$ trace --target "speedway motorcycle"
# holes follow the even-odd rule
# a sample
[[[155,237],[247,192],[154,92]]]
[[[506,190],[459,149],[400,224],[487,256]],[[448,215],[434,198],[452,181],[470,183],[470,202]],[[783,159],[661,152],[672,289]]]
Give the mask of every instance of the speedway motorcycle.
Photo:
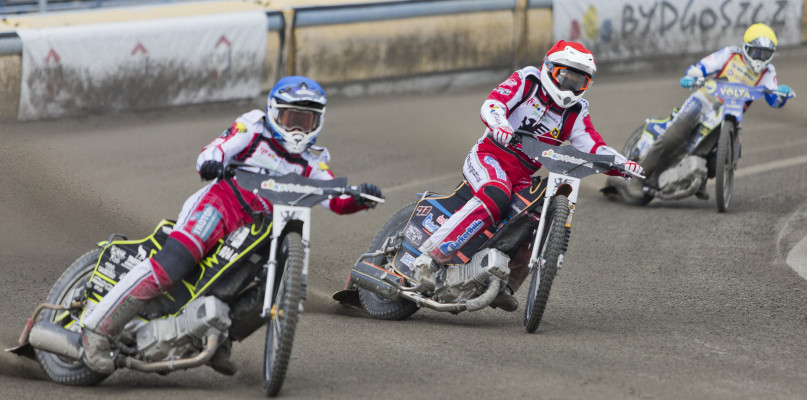
[[[513,276],[519,283],[531,274],[523,323],[528,332],[534,332],[540,323],[554,278],[562,263],[569,240],[581,179],[589,175],[615,170],[626,172],[613,156],[584,153],[569,145],[555,146],[540,142],[524,132],[519,132],[515,139],[520,140],[524,153],[538,160],[550,173],[546,178],[535,177],[531,186],[513,195],[509,210],[501,223],[488,229],[460,249],[453,260],[437,271],[431,281],[416,280],[412,266],[420,245],[473,195],[465,180],[448,197],[426,192],[416,201],[405,206],[392,216],[380,230],[366,253],[362,254],[350,272],[345,288],[332,296],[336,301],[364,309],[372,318],[388,320],[404,320],[423,307],[445,312],[477,311],[489,306]]]
[[[311,208],[323,201],[344,194],[381,203],[383,199],[361,193],[355,187],[347,186],[347,178],[342,177],[331,180],[314,180],[291,174],[279,176],[255,172],[255,167],[233,161],[227,167],[223,178],[232,184],[234,176],[240,186],[261,196],[273,204],[271,218],[260,212],[253,213],[253,224],[238,228],[220,241],[217,247],[204,257],[192,273],[173,288],[147,304],[137,317],[127,324],[122,335],[113,343],[115,367],[145,372],[165,373],[208,365],[227,376],[236,373],[228,355],[231,343],[245,339],[266,324],[263,388],[268,397],[277,395],[283,383],[290,357],[296,327],[306,295],[309,255]],[[74,262],[55,283],[45,302],[37,307],[20,337],[19,346],[8,351],[34,358],[52,380],[61,384],[86,386],[97,384],[109,376],[92,371],[81,362],[83,352],[80,338],[83,319],[124,274],[141,261],[158,251],[173,229],[174,221],[162,220],[150,236],[139,240],[129,240],[122,235],[114,234]]]
[[[759,99],[771,91],[763,86],[750,86],[740,83],[731,83],[726,81],[699,78],[695,83],[695,87],[702,88],[713,101],[703,103],[702,116],[688,136],[689,140],[682,145],[687,147],[682,157],[675,158],[669,165],[659,167],[656,173],[646,181],[631,185],[610,177],[606,181],[606,187],[601,190],[606,196],[615,194],[628,204],[645,205],[655,198],[663,200],[675,200],[693,196],[708,201],[708,194],[704,191],[707,179],[715,179],[715,197],[717,209],[720,213],[727,211],[731,202],[735,173],[741,153],[741,126],[747,102]],[[649,118],[629,137],[622,151],[628,158],[641,164],[654,142],[664,135],[679,112],[677,108],[666,118]]]

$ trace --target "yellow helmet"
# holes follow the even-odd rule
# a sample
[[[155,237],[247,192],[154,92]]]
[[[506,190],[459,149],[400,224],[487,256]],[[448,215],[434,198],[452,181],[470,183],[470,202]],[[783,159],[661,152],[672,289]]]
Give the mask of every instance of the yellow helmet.
[[[746,31],[744,35],[744,41],[742,49],[745,62],[750,66],[755,73],[759,73],[771,62],[776,47],[778,43],[775,33],[769,26],[761,23],[757,23],[750,26]]]

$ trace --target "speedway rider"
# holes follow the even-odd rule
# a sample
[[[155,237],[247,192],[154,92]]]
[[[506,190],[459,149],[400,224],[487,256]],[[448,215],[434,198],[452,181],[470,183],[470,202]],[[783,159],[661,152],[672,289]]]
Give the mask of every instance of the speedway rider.
[[[266,112],[253,110],[242,115],[231,126],[202,150],[197,161],[197,169],[203,180],[217,180],[201,189],[186,201],[177,223],[160,251],[137,265],[121,279],[85,318],[82,339],[84,352],[83,361],[92,370],[102,373],[112,373],[115,369],[111,355],[110,340],[120,334],[125,326],[148,301],[167,291],[197,265],[202,257],[212,249],[220,240],[238,227],[251,223],[251,211],[255,210],[270,213],[273,206],[264,199],[221,178],[225,164],[233,160],[268,169],[273,174],[295,173],[305,177],[324,180],[334,179],[334,175],[328,166],[330,157],[326,148],[313,145],[322,128],[326,106],[326,96],[318,83],[306,77],[292,76],[280,79],[270,92]],[[324,202],[323,206],[338,214],[348,214],[374,206],[373,202],[344,195]],[[217,371],[228,374],[235,373],[234,366],[229,360],[229,343],[225,343],[209,363]],[[366,183],[359,186],[360,192],[380,197],[382,192],[376,185]]]
[[[791,88],[785,85],[778,85],[775,68],[771,63],[777,44],[777,39],[773,30],[765,24],[758,23],[750,26],[745,32],[742,48],[731,46],[723,48],[707,56],[688,68],[685,75],[680,81],[681,87],[688,88],[696,87],[696,82],[714,74],[714,79],[726,79],[730,82],[737,82],[752,86],[763,86],[771,91],[764,96],[766,101],[772,108],[779,108],[785,105],[787,99],[793,96]],[[704,88],[695,92],[687,98],[663,135],[656,140],[641,163],[646,172],[648,185],[656,186],[658,177],[653,175],[659,169],[671,165],[686,149],[678,145],[688,139],[696,126],[703,118],[707,118],[715,113],[714,106],[718,101],[707,94]],[[705,189],[706,179],[696,194],[700,199],[709,199]],[[639,190],[640,180],[635,180],[629,186],[632,191]]]
[[[458,249],[502,218],[509,207],[512,194],[531,185],[531,177],[542,165],[522,152],[520,143],[513,141],[514,131],[526,132],[544,143],[559,145],[567,140],[579,150],[595,154],[615,155],[627,171],[639,174],[643,172],[638,164],[629,160],[607,145],[592,124],[588,109],[588,101],[581,99],[592,81],[596,68],[593,54],[581,44],[560,40],[548,51],[540,68],[529,66],[515,72],[490,93],[481,108],[481,119],[486,128],[484,134],[472,147],[463,164],[463,175],[473,192],[473,197],[444,223],[419,249],[422,254],[414,261],[415,280],[429,279],[439,267],[435,263],[449,262]],[[511,271],[509,283],[491,305],[513,312],[519,306],[512,294],[529,274],[525,271]],[[613,169],[607,174],[618,175]]]

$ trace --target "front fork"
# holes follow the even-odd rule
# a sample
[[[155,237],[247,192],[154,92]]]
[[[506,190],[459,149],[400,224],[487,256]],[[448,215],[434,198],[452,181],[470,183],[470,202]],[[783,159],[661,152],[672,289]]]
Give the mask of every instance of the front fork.
[[[272,237],[270,247],[270,255],[265,267],[267,269],[265,293],[261,315],[264,318],[273,317],[272,310],[274,295],[274,289],[278,266],[277,256],[278,250],[279,240],[286,226],[293,221],[301,225],[300,231],[304,248],[304,261],[302,274],[303,290],[303,299],[305,299],[305,290],[307,286],[307,282],[310,248],[310,219],[311,209],[307,207],[303,207],[284,205],[274,205],[272,215],[273,222],[272,227]],[[302,308],[302,303],[298,306]]]
[[[538,258],[538,252],[542,250],[541,242],[542,243],[546,220],[547,212],[552,199],[555,195],[561,185],[567,185],[571,190],[567,195],[570,205],[570,210],[569,217],[566,222],[566,227],[571,228],[574,210],[581,179],[561,174],[550,172],[545,196],[537,232],[533,245],[528,267],[531,273],[538,273],[540,268],[544,261],[543,258]],[[561,261],[563,256],[561,253]]]

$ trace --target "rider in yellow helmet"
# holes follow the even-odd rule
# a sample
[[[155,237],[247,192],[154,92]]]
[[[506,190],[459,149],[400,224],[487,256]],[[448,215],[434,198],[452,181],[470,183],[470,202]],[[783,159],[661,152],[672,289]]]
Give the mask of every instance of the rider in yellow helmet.
[[[744,61],[755,73],[759,74],[769,65],[778,44],[776,36],[772,29],[766,25],[761,23],[757,23],[750,26],[746,31],[744,35],[744,41],[742,49]]]
[[[771,62],[778,43],[775,33],[768,25],[757,23],[750,26],[744,34],[742,47],[730,46],[723,48],[707,56],[687,69],[686,74],[680,81],[681,87],[690,88],[695,86],[697,80],[709,77],[745,84],[749,86],[765,86],[770,92],[764,96],[770,107],[781,108],[794,94],[788,85],[778,85],[775,68]],[[708,118],[715,110],[709,106],[714,100],[703,90],[698,90],[687,98],[665,133],[654,142],[641,164],[645,171],[649,184],[653,185],[656,171],[667,165],[677,158],[682,150],[680,144],[689,138],[697,124],[704,118]],[[704,186],[695,194],[700,198],[708,198],[705,189],[706,180]]]

